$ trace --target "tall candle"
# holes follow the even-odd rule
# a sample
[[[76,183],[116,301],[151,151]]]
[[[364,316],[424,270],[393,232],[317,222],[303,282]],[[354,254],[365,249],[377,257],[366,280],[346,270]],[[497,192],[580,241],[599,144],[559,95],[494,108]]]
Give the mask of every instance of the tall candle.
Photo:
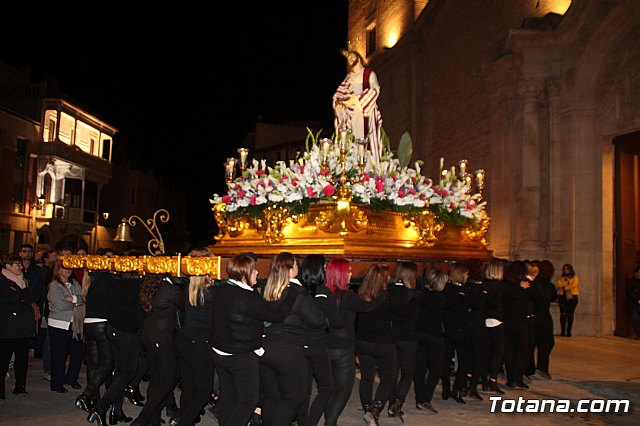
[[[245,164],[246,163],[249,151],[247,148],[238,148],[239,158],[239,160],[241,164]]]
[[[439,172],[441,175],[444,168],[444,157],[441,157],[440,159]]]
[[[459,162],[460,176],[464,177],[466,173],[467,160],[462,160]]]
[[[479,188],[483,188],[484,184],[484,181],[485,173],[483,169],[480,169],[476,171],[476,179],[477,185]]]
[[[322,138],[324,139],[321,139],[322,157],[326,159],[329,155],[331,146],[331,140],[327,138]]]

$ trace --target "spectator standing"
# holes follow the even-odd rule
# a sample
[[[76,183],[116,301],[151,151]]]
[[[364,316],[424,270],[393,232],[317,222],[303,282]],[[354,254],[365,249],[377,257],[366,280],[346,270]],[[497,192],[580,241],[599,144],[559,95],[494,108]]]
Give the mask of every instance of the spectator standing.
[[[37,289],[31,287],[23,275],[21,258],[17,256],[9,256],[4,263],[0,276],[0,399],[5,399],[5,382],[10,361],[14,354],[14,362],[15,384],[13,394],[20,395],[27,395],[26,386],[28,364],[28,347],[29,341],[35,334],[35,315],[32,304],[39,294]]]
[[[565,264],[562,268],[562,274],[558,279],[556,283],[558,290],[558,301],[560,309],[561,336],[571,337],[575,311],[578,304],[579,292],[579,281],[578,276],[571,264]]]

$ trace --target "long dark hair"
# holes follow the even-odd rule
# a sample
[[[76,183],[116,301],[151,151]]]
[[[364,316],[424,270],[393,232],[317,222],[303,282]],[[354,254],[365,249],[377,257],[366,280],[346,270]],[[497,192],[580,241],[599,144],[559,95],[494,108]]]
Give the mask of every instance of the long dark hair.
[[[299,280],[304,287],[308,290],[310,294],[315,295],[318,287],[323,287],[325,284],[325,272],[324,268],[325,264],[325,257],[321,254],[310,254],[305,257],[301,265],[298,275]]]
[[[505,279],[511,282],[515,283],[519,283],[525,276],[527,272],[527,267],[525,261],[515,261],[509,264],[505,270]]]
[[[570,264],[564,264],[562,270],[562,276],[568,277],[571,278],[574,276],[575,276],[575,271],[572,265]],[[569,269],[569,273],[567,274],[565,274],[564,270],[565,268]]]
[[[152,306],[151,301],[153,297],[157,292],[158,289],[164,278],[163,276],[150,274],[151,275],[145,275],[141,284],[140,293],[140,303],[142,307],[145,312],[149,312],[152,310]]]

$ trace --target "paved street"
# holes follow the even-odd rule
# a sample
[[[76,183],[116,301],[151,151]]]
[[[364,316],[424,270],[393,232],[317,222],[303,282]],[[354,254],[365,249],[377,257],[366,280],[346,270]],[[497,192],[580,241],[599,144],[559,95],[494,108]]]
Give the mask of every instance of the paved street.
[[[630,399],[632,408],[629,413],[620,415],[570,412],[564,413],[526,413],[490,413],[491,403],[488,398],[492,394],[482,393],[484,401],[468,401],[464,406],[452,400],[444,401],[440,399],[440,387],[436,389],[433,405],[440,413],[436,415],[428,415],[416,410],[413,403],[414,393],[410,391],[405,409],[405,424],[410,426],[427,424],[444,425],[497,425],[518,423],[518,426],[545,424],[561,425],[576,424],[599,425],[604,424],[631,425],[639,424],[632,410],[640,401],[640,341],[611,337],[600,338],[584,337],[562,338],[557,336],[556,345],[552,354],[551,380],[534,378],[529,390],[512,390],[505,387],[505,398],[516,399],[520,396],[527,399],[569,399],[573,408],[580,399],[602,400],[613,399]],[[69,388],[69,394],[58,394],[49,391],[48,383],[43,379],[40,360],[31,358],[27,388],[29,396],[16,396],[12,394],[13,378],[7,378],[7,399],[0,402],[0,425],[36,425],[40,426],[79,425],[87,424],[85,414],[74,406],[75,397],[82,391]],[[340,420],[340,426],[364,425],[359,405],[356,381],[351,399]],[[381,416],[380,425],[399,425],[399,420],[387,418],[386,412]],[[140,408],[125,403],[124,410],[129,415],[135,417]],[[205,426],[218,424],[205,414],[200,424]],[[84,376],[79,382],[84,383]]]

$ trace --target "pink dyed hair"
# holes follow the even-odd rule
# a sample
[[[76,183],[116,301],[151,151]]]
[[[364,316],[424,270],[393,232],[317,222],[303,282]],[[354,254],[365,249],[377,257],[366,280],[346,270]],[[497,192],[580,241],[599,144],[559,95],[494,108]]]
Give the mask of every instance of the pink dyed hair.
[[[336,259],[332,259],[327,266],[326,271],[326,287],[334,294],[338,292],[347,290],[349,283],[350,263],[345,259],[338,258]]]

